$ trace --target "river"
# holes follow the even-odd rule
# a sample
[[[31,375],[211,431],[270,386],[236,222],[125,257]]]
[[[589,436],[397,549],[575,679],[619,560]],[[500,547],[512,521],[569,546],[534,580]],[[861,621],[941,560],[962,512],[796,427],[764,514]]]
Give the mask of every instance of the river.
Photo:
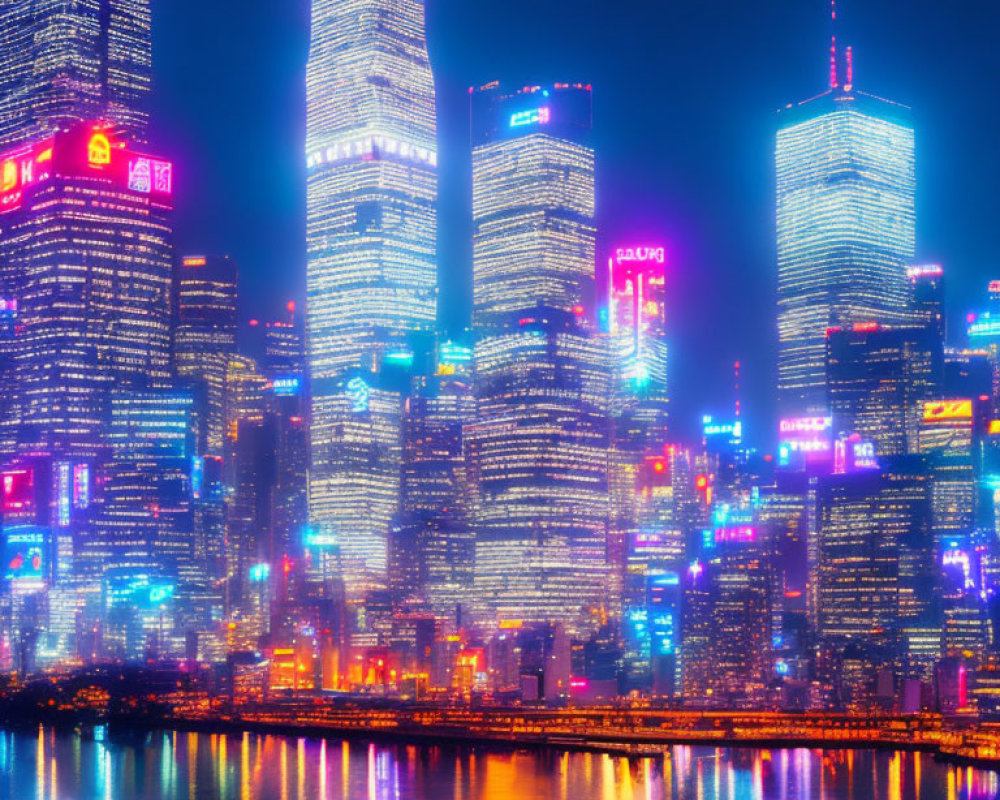
[[[661,756],[631,759],[592,753],[506,751],[476,746],[450,747],[352,742],[251,734],[236,735],[160,732],[112,738],[100,727],[92,738],[40,726],[36,732],[0,731],[0,797],[16,800],[660,800],[982,800],[997,797],[1000,783],[996,772],[938,763],[931,755],[903,752],[735,749],[675,746]]]

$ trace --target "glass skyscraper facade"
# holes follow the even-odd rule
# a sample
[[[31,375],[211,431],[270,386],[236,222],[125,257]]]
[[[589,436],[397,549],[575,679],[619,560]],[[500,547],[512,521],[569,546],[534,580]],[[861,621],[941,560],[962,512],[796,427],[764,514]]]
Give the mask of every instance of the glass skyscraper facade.
[[[0,7],[0,147],[43,138],[66,124],[85,119],[108,121],[132,141],[146,141],[148,119],[147,100],[151,84],[151,13],[149,0],[81,0],[71,3],[49,0],[11,0]]]
[[[585,630],[607,601],[607,404],[609,393],[606,341],[595,336],[593,279],[595,266],[594,159],[590,142],[590,88],[582,85],[533,86],[508,95],[492,83],[471,94],[473,136],[474,326],[477,338],[474,350],[476,417],[467,434],[476,537],[474,586],[478,614],[490,625],[513,619],[564,623],[572,630]]]
[[[905,267],[913,261],[915,244],[915,174],[914,133],[905,107],[863,94],[846,85],[834,88],[815,99],[781,111],[776,143],[779,365],[778,404],[783,415],[817,413],[825,409],[824,382],[825,335],[827,328],[861,323],[900,324],[906,321],[909,292]]]
[[[418,0],[316,0],[312,7],[312,37],[307,73],[307,343],[312,400],[310,525],[324,536],[335,536],[349,596],[355,597],[386,584],[388,530],[399,491],[400,394],[382,381],[383,359],[407,345],[410,335],[433,329],[436,318],[436,226],[437,170],[435,98],[424,33],[424,4]]]

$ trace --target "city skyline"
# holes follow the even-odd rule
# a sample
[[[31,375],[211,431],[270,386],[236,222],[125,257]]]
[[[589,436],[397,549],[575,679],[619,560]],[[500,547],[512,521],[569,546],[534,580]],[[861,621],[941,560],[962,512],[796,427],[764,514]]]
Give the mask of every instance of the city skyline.
[[[680,377],[672,422],[680,433],[693,434],[702,413],[723,414],[729,406],[731,361],[741,359],[750,440],[767,447],[772,442],[775,333],[770,326],[755,326],[753,316],[771,311],[775,288],[771,161],[778,108],[821,92],[827,83],[828,9],[824,3],[784,3],[757,9],[625,9],[611,20],[586,7],[567,20],[562,3],[540,10],[511,5],[455,8],[439,0],[428,7],[428,37],[438,85],[441,138],[441,310],[452,331],[468,318],[471,305],[471,233],[468,206],[467,88],[497,78],[512,87],[537,80],[583,79],[594,84],[597,132],[603,152],[598,174],[600,246],[605,253],[637,227],[663,237],[672,249],[668,285],[676,372]],[[233,253],[244,266],[248,316],[267,316],[270,288],[278,282],[289,297],[302,282],[305,255],[296,233],[304,223],[297,159],[301,134],[293,121],[303,108],[307,4],[251,13],[233,32],[233,39],[208,49],[198,47],[200,30],[190,19],[211,23],[212,10],[157,6],[155,71],[158,135],[184,154],[188,180],[179,187],[178,244],[193,250],[226,250],[260,208],[275,222],[267,235],[251,233],[246,253]],[[972,114],[958,87],[995,69],[981,31],[968,29],[970,12],[919,1],[903,16],[890,4],[840,3],[845,42],[853,45],[858,86],[912,107],[918,154],[918,260],[943,262],[948,269],[952,330],[966,308],[975,306],[989,272],[988,175],[1000,172],[988,131],[1000,129],[991,107]],[[232,205],[209,220],[189,209],[210,196],[226,197],[228,186],[241,187]],[[233,104],[206,103],[198,83],[206,77]],[[246,67],[238,76],[223,68],[227,48],[238,48]],[[251,148],[276,147],[251,175],[245,169]],[[239,119],[251,139],[234,150],[226,134]],[[248,44],[264,39],[273,58],[247,61]],[[975,56],[957,63],[934,57],[959,46]],[[628,153],[649,154],[641,169]],[[589,58],[595,47],[618,58]],[[258,103],[252,110],[236,104],[244,96]],[[699,358],[714,349],[723,351],[724,358]],[[676,125],[676,110],[686,110],[685,125]],[[287,266],[277,252],[298,253]],[[760,277],[748,286],[739,282],[748,274]],[[738,337],[753,342],[753,347],[736,347]],[[530,29],[518,24],[526,16],[534,20]],[[470,46],[486,35],[488,46]],[[178,127],[163,122],[167,111]]]
[[[164,706],[201,719],[279,718],[305,701],[323,725],[339,724],[340,700],[390,702],[405,715],[427,700],[431,726],[454,704],[569,713],[617,702],[633,724],[646,706],[684,723],[685,712],[846,714],[861,735],[892,730],[891,713],[944,745],[957,723],[1000,721],[1000,278],[993,262],[965,307],[950,292],[962,273],[922,244],[921,171],[958,150],[924,148],[921,118],[893,94],[869,89],[862,54],[836,0],[826,4],[823,80],[754,127],[723,101],[700,149],[681,145],[702,122],[691,103],[671,102],[666,82],[619,119],[611,108],[656,73],[631,66],[594,84],[603,57],[574,73],[573,57],[518,57],[519,80],[489,77],[459,91],[466,111],[455,114],[447,47],[428,46],[426,0],[311,0],[304,106],[295,110],[303,223],[269,278],[268,310],[254,317],[257,229],[274,232],[268,205],[255,206],[241,237],[174,241],[175,222],[192,207],[235,216],[244,195],[232,185],[233,208],[181,194],[196,161],[146,133],[147,79],[155,39],[150,0],[82,0],[80,7],[13,0],[0,44],[0,120],[8,125],[0,166],[0,673],[23,699],[40,673],[71,683],[97,669],[160,672],[177,692]],[[714,194],[734,162],[712,157],[742,130],[769,171],[767,201]],[[163,713],[93,685],[57,710],[106,716]],[[690,167],[705,183],[676,207],[668,173],[699,152]],[[288,154],[275,142],[244,167],[262,178]],[[578,26],[602,21],[587,9],[555,31],[586,43]],[[693,255],[708,244],[740,255],[709,267]],[[1000,736],[972,726],[971,745],[1000,754]],[[731,205],[747,206],[759,225],[749,237]],[[756,270],[758,234],[770,238],[768,268]],[[147,121],[163,130],[178,122],[153,110]],[[605,37],[636,13],[610,14]],[[257,135],[236,136],[231,149],[253,147]],[[707,334],[695,347],[687,340],[694,323]],[[456,117],[466,128],[461,144],[450,133]],[[714,300],[705,311],[691,285]]]

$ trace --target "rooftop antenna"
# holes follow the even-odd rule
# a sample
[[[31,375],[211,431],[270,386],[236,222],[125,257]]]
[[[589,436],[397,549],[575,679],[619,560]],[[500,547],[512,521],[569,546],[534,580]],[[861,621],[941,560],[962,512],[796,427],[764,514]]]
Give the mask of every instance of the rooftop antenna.
[[[836,0],[830,0],[831,18],[831,37],[829,75],[830,89],[837,89],[839,84],[838,77],[836,35],[836,27],[837,15]]]

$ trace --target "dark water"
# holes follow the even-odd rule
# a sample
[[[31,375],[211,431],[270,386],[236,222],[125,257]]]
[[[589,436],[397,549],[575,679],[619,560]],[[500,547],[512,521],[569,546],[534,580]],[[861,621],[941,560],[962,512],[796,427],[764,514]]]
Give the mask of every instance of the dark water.
[[[996,772],[942,765],[928,755],[866,751],[778,750],[737,750],[675,746],[659,757],[630,759],[597,754],[504,752],[469,746],[458,748],[368,744],[245,734],[229,736],[164,732],[122,740],[84,740],[75,735],[42,728],[34,733],[0,731],[0,798],[19,800],[90,800],[99,798],[131,800],[488,800],[772,800],[981,800],[997,797],[1000,783]]]

